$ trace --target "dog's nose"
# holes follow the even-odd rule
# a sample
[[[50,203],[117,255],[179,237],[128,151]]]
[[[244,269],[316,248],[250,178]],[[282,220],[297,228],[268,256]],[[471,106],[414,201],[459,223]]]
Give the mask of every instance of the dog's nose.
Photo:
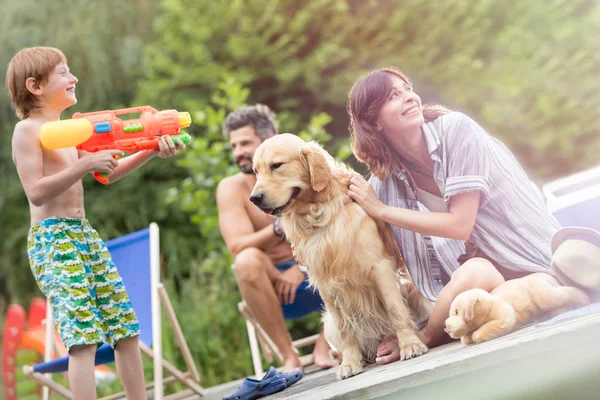
[[[446,328],[446,322],[444,322],[443,327],[445,330]]]
[[[259,193],[255,193],[250,196],[250,200],[254,205],[259,206],[261,205],[264,199],[264,193],[262,192],[257,192]]]

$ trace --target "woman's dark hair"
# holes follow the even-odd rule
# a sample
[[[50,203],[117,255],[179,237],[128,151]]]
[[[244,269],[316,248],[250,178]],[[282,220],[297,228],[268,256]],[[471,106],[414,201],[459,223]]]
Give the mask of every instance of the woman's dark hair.
[[[381,180],[385,179],[391,169],[397,162],[397,156],[387,142],[384,136],[376,130],[377,118],[382,107],[387,99],[388,94],[392,87],[392,77],[398,77],[410,85],[409,79],[400,71],[394,68],[381,68],[373,71],[356,82],[350,91],[347,108],[350,119],[351,148],[356,158],[367,165],[370,171]],[[450,112],[446,107],[435,104],[427,104],[422,106],[425,122],[429,122]]]

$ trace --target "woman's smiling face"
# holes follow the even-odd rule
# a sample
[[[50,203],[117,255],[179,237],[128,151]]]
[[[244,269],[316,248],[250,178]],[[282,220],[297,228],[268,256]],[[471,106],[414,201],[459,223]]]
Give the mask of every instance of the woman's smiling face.
[[[414,92],[412,86],[407,82],[398,76],[389,74],[389,77],[392,84],[385,101],[379,112],[377,120],[377,131],[383,130],[383,134],[389,139],[409,130],[413,130],[420,127],[424,122],[421,101],[420,97]]]

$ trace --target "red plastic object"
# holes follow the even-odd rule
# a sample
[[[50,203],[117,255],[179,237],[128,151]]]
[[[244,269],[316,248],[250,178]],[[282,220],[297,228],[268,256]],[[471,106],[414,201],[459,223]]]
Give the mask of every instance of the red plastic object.
[[[34,298],[30,304],[28,312],[28,318],[27,329],[30,330],[42,326],[42,323],[46,317],[46,301],[41,298]]]
[[[11,304],[7,310],[6,319],[3,336],[2,362],[3,370],[2,374],[4,383],[6,400],[17,400],[16,381],[16,354],[20,345],[22,333],[24,329],[26,317],[24,309],[19,305],[15,304]]]

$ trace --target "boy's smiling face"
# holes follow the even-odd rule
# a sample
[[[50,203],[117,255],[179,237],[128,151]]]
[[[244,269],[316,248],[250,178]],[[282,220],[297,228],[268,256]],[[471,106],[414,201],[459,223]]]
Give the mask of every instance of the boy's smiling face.
[[[75,94],[75,85],[79,80],[70,72],[66,63],[62,63],[57,65],[48,78],[47,82],[42,85],[43,89],[43,93],[42,95],[47,104],[52,106],[65,109],[77,103],[77,100]]]

